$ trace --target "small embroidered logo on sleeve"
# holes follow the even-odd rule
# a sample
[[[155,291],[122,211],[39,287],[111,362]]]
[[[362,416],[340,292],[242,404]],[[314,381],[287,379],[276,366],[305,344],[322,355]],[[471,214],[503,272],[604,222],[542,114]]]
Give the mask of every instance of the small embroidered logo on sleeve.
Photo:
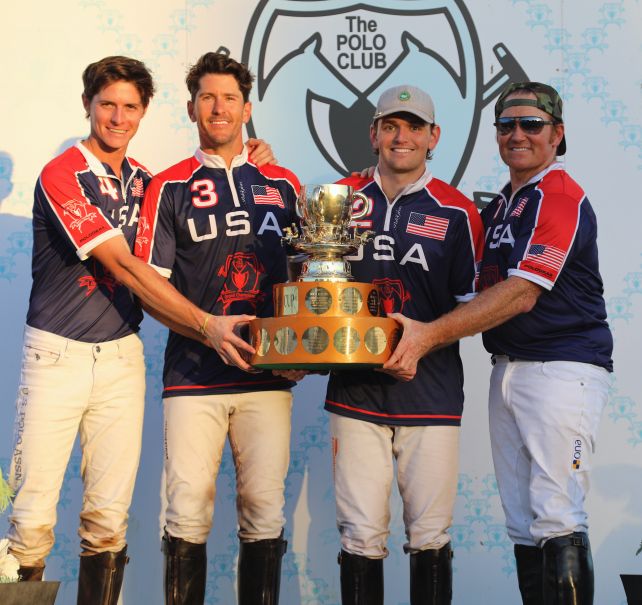
[[[528,253],[524,260],[534,262],[546,266],[554,271],[559,272],[564,262],[565,256],[564,251],[553,246],[540,244],[534,244],[529,247]]]
[[[142,251],[144,247],[149,244],[149,238],[146,232],[150,231],[150,228],[148,220],[146,216],[141,216],[139,219],[139,224],[136,237],[135,244],[138,251]]]
[[[65,215],[71,217],[69,224],[70,229],[82,232],[82,225],[87,221],[93,223],[97,216],[97,212],[93,211],[91,204],[78,200],[69,200],[61,205]]]

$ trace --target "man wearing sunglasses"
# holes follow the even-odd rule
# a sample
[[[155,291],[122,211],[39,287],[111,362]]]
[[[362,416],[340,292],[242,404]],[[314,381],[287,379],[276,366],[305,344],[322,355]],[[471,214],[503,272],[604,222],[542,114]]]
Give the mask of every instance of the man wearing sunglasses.
[[[612,370],[612,337],[607,324],[602,282],[598,265],[596,217],[584,192],[555,159],[566,151],[561,98],[552,87],[534,82],[511,84],[500,96],[494,108],[500,156],[509,167],[510,181],[482,213],[486,238],[480,276],[480,295],[429,325],[401,317],[405,334],[384,368],[410,380],[421,357],[463,337],[481,332],[493,362],[489,398],[489,415],[493,460],[510,538],[514,542],[519,586],[524,604],[593,604],[594,578],[584,503],[599,419],[608,396],[609,374]]]

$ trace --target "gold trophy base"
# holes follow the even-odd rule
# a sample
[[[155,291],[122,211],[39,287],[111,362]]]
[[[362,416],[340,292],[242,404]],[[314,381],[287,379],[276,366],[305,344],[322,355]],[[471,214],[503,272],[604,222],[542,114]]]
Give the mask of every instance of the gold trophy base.
[[[256,352],[249,362],[255,367],[261,369],[302,369],[318,371],[346,368],[380,367],[389,358],[399,339],[401,329],[397,322],[382,315],[379,292],[374,284],[342,280],[337,282],[323,281],[300,281],[274,285],[275,317],[256,319],[249,323],[250,341]]]
[[[318,317],[275,317],[255,319],[250,323],[250,342],[256,351],[250,362],[254,367],[261,369],[301,369],[317,371],[346,368],[352,369],[381,367],[390,356],[399,339],[400,333],[399,325],[392,319],[381,317],[359,317],[325,318],[321,322]]]

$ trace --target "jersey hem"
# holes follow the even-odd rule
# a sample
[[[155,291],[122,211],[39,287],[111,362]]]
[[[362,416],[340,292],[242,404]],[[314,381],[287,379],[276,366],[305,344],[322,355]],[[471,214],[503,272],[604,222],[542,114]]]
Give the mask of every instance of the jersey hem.
[[[324,409],[329,412],[344,416],[377,424],[389,425],[412,426],[435,425],[460,426],[462,416],[455,414],[389,414],[367,410],[336,402],[326,399]]]
[[[296,383],[291,381],[279,380],[265,380],[250,383],[246,382],[239,382],[223,383],[216,385],[179,385],[164,387],[162,394],[163,398],[182,396],[200,396],[222,394],[231,394],[249,392],[275,390],[290,390]]]

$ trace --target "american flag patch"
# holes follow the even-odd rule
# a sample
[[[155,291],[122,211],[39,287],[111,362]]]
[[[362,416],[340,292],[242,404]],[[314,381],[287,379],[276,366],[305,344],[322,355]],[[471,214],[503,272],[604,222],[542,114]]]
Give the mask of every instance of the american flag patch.
[[[563,264],[565,257],[565,252],[555,247],[550,245],[535,244],[530,246],[528,253],[524,260],[527,261],[532,261],[550,268],[555,272],[559,272]]]
[[[445,236],[449,225],[449,219],[440,218],[411,211],[406,230],[407,232],[429,238],[441,240],[445,240]]]
[[[135,177],[131,188],[131,192],[133,197],[144,197],[144,191],[143,180],[139,177]]]
[[[519,201],[517,205],[514,209],[510,214],[510,217],[519,217],[522,213],[528,200],[528,198],[524,197],[519,199]]]
[[[267,185],[252,185],[251,189],[255,204],[265,204],[276,205],[284,209],[284,202],[278,189]]]

